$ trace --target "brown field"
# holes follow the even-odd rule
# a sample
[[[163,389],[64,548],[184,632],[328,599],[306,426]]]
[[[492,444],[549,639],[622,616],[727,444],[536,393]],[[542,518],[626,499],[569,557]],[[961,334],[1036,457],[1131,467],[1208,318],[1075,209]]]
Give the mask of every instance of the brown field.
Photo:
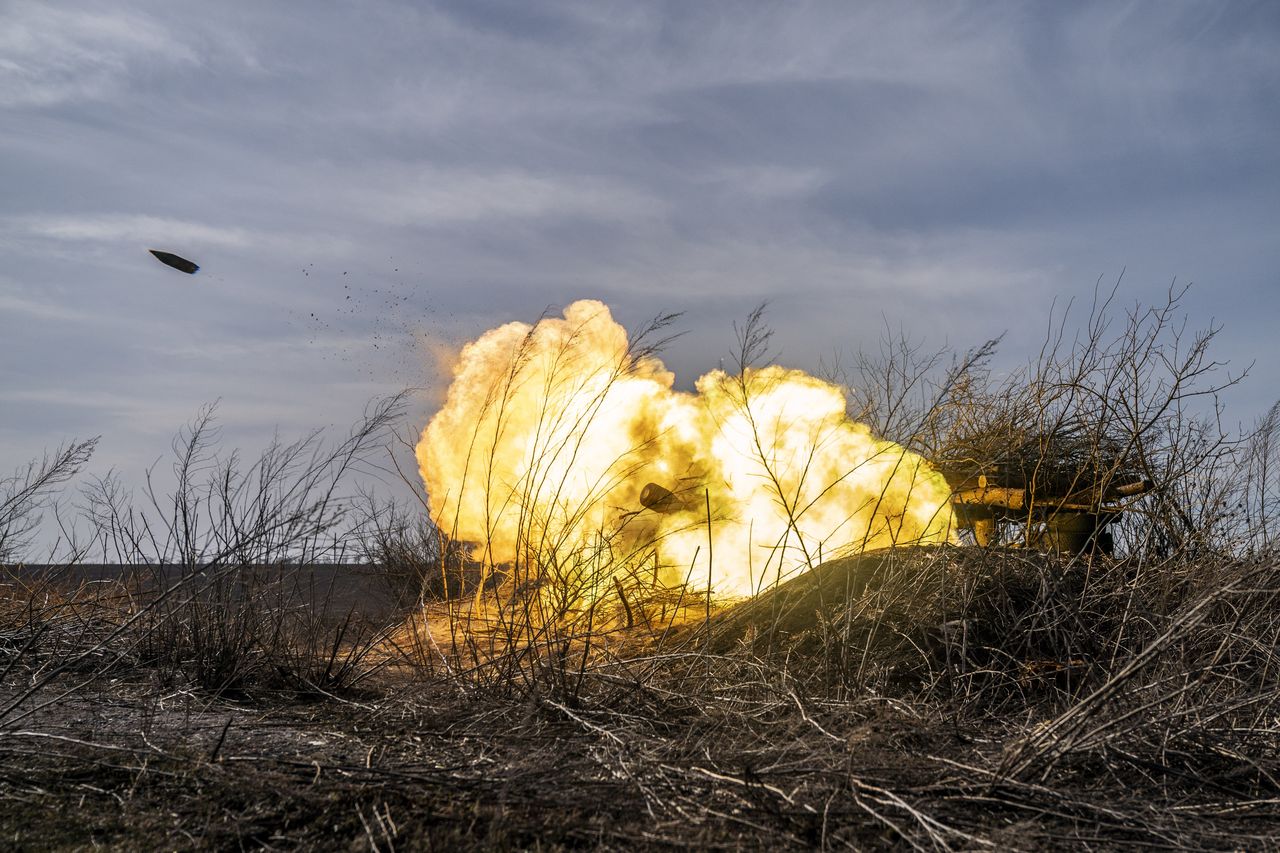
[[[126,622],[148,606],[117,578],[77,586],[12,574],[6,589],[4,712],[0,741],[0,835],[11,849],[277,849],[846,848],[1012,849],[1169,847],[1264,848],[1280,844],[1280,760],[1275,682],[1280,568],[1227,561],[1159,566],[1070,561],[1012,550],[944,548],[897,552],[829,564],[743,610],[716,608],[670,630],[612,628],[503,648],[496,642],[416,647],[380,594],[350,620],[352,598],[334,596],[301,604],[278,590],[296,587],[297,567],[257,584],[253,631],[164,655],[146,635],[198,637],[206,610],[175,606],[182,633],[160,620]],[[367,569],[349,569],[333,588],[369,589]],[[317,636],[288,627],[305,610]],[[289,634],[291,644],[267,645],[275,631]]]

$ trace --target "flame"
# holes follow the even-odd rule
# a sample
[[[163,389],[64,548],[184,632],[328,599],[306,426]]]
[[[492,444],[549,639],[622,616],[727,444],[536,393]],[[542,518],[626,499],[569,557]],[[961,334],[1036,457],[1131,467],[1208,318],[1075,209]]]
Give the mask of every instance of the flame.
[[[922,458],[847,418],[845,397],[838,387],[798,370],[779,367],[748,368],[737,376],[715,369],[696,381],[696,395],[673,390],[674,377],[656,357],[637,348],[603,303],[584,299],[567,307],[563,317],[502,325],[462,348],[444,405],[424,429],[416,451],[434,522],[452,539],[474,543],[471,555],[483,564],[516,566],[517,577],[576,581],[585,599],[605,585],[640,578],[669,585],[684,583],[723,596],[746,596],[826,559],[897,544],[948,542],[954,528],[947,483]],[[666,513],[641,508],[640,493],[652,481],[675,493]]]

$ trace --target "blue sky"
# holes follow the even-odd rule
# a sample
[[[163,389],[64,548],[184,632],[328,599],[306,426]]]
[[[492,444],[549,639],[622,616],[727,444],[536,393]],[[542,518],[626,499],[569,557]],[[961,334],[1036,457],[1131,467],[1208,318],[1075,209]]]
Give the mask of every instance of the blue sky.
[[[439,3],[7,2],[0,4],[0,459],[9,468],[70,436],[103,435],[96,468],[117,467],[132,479],[165,451],[175,428],[216,398],[228,442],[259,447],[277,427],[286,435],[353,420],[370,397],[415,385],[414,417],[426,418],[444,385],[439,354],[495,325],[586,297],[603,299],[627,325],[665,311],[685,312],[667,360],[686,386],[732,350],[734,321],[767,298],[782,362],[812,369],[836,352],[874,343],[887,324],[934,345],[968,346],[1009,329],[1003,357],[1016,362],[1035,349],[1052,302],[1085,297],[1126,270],[1122,301],[1159,299],[1173,280],[1195,282],[1187,303],[1194,324],[1223,323],[1218,358],[1257,366],[1227,414],[1247,421],[1277,398],[1280,290],[1280,5],[1272,2],[1040,3],[639,3],[460,0]],[[154,262],[148,247],[193,257],[204,269],[191,279]]]

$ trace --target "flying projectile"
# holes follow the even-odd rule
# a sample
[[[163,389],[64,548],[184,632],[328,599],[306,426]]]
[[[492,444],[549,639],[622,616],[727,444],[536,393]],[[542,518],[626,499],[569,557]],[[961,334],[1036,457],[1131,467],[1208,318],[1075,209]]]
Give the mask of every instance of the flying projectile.
[[[189,260],[168,252],[153,249],[149,252],[163,263],[178,270],[188,274],[193,274],[199,270],[199,266],[195,263]]]

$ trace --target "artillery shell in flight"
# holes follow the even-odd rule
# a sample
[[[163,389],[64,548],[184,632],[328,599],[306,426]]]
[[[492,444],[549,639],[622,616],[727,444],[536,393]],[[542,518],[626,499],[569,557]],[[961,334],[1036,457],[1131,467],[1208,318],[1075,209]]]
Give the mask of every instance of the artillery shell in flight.
[[[188,274],[193,274],[199,270],[199,266],[195,263],[189,260],[168,252],[153,249],[149,252],[163,263],[178,270]]]

